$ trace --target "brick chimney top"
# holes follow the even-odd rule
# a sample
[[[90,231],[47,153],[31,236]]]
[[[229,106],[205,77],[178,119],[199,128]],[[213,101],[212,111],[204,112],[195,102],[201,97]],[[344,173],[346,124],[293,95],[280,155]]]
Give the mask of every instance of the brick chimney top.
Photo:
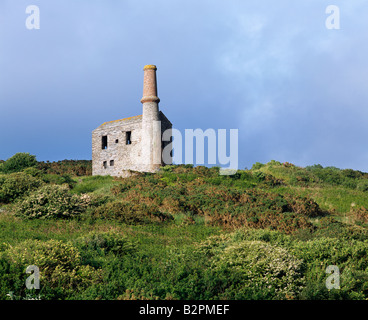
[[[150,102],[157,102],[157,104],[160,100],[157,96],[157,86],[156,73],[157,67],[154,65],[147,65],[143,67],[144,73],[143,95],[143,96],[141,100],[141,103]]]
[[[143,69],[144,70],[150,69],[157,70],[157,67],[154,65],[145,65]]]

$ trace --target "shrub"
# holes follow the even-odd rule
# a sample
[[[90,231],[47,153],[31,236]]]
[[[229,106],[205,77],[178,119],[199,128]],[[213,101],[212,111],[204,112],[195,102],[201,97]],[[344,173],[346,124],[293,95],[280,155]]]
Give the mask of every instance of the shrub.
[[[360,182],[357,185],[357,189],[361,191],[366,192],[368,191],[368,181],[364,180]]]
[[[60,175],[67,174],[73,176],[84,176],[92,174],[92,160],[61,160],[63,161],[52,162],[46,161],[48,162],[38,162],[38,169],[42,170],[45,174],[56,174]]]
[[[319,164],[315,164],[310,166],[305,167],[305,169],[311,171],[321,169],[323,169],[323,166]]]
[[[143,203],[135,203],[127,201],[121,200],[117,200],[119,201],[110,202],[97,208],[93,215],[96,218],[118,219],[118,220],[127,224],[137,224],[157,222],[161,222],[173,220],[172,215],[164,213],[158,210],[157,207]]]
[[[349,178],[356,179],[361,178],[363,175],[364,174],[360,171],[349,169],[345,169],[340,172],[345,176]]]
[[[165,172],[172,172],[175,168],[177,166],[173,165],[167,165],[162,167],[161,166],[160,171]]]
[[[208,275],[213,281],[212,286],[216,288],[214,299],[296,299],[304,286],[304,268],[302,260],[298,259],[284,248],[276,246],[260,241],[243,241],[233,242],[221,237],[216,237],[210,242],[206,241],[200,244],[198,252],[210,257],[211,259]]]
[[[266,174],[260,171],[257,171],[253,173],[253,175],[256,179],[257,181],[261,182],[265,180],[266,176]]]
[[[365,283],[368,276],[367,270],[368,262],[366,258],[368,253],[368,246],[367,242],[352,240],[325,238],[321,237],[310,241],[299,241],[294,243],[290,251],[299,258],[304,260],[306,267],[306,287],[301,294],[301,299],[364,299],[367,295],[368,289]],[[326,275],[325,270],[328,265],[335,265],[339,267],[341,275],[340,278],[340,290],[327,290],[325,285]]]
[[[17,203],[14,209],[16,215],[26,219],[38,219],[61,218],[69,218],[80,215],[86,209],[89,202],[89,197],[87,196],[82,197],[77,195],[73,195],[69,193],[69,189],[67,185],[57,186],[59,185],[47,185],[30,194],[30,195],[23,200]]]
[[[89,199],[89,206],[92,208],[96,208],[114,200],[113,196],[109,195],[94,194],[90,194],[88,195]]]
[[[303,274],[305,278],[305,285],[299,295],[298,299],[366,299],[368,290],[367,282],[368,276],[368,265],[366,257],[368,253],[368,245],[367,241],[354,240],[337,235],[338,238],[327,238],[323,237],[311,239],[308,241],[298,241],[294,237],[285,235],[278,232],[266,230],[252,230],[242,229],[230,235],[229,240],[220,242],[227,247],[233,242],[250,241],[263,241],[275,246],[284,248],[297,259],[303,260]],[[339,267],[341,275],[340,290],[327,290],[325,284],[327,276],[325,270],[328,265],[335,265]],[[328,220],[332,221],[331,217],[321,219],[326,224]]]
[[[351,208],[350,212],[353,216],[355,220],[356,221],[362,223],[368,223],[368,209],[363,206],[355,206]]]
[[[334,217],[330,216],[326,216],[319,220],[319,224],[314,236],[321,237],[343,239],[368,240],[368,231],[367,229],[337,221]]]
[[[41,177],[42,175],[42,171],[34,167],[31,167],[24,169],[23,172],[34,177]]]
[[[0,258],[8,267],[9,275],[0,275],[0,293],[3,295],[13,290],[14,295],[24,297],[26,290],[24,285],[24,281],[27,276],[24,270],[30,265],[36,265],[40,271],[40,294],[42,299],[59,299],[67,297],[71,298],[90,285],[100,281],[102,275],[101,270],[96,270],[87,265],[87,266],[82,265],[79,251],[69,243],[55,240],[42,241],[38,240],[27,240],[14,246],[10,246],[0,254]]]
[[[292,212],[304,215],[308,217],[316,217],[322,215],[322,211],[319,206],[315,201],[311,199],[306,197],[296,196],[297,195],[292,196],[288,194],[287,193],[284,197],[288,202]]]
[[[55,184],[59,185],[66,184],[70,187],[68,188],[72,188],[75,186],[76,182],[76,181],[72,179],[69,175],[65,174],[61,175],[51,174],[43,174],[42,177],[43,181],[50,184]]]
[[[18,172],[20,173],[14,173],[7,175],[0,176],[0,202],[4,203],[8,203],[12,202],[16,199],[38,188],[43,184],[42,180],[31,176],[25,173]]]
[[[314,182],[314,180],[310,173],[306,171],[298,170],[297,170],[291,174],[290,183],[293,185],[300,185],[305,186],[309,184],[310,182]]]
[[[283,183],[281,180],[277,179],[272,175],[271,174],[267,174],[261,171],[256,171],[254,172],[253,173],[253,177],[255,178],[257,182],[261,182],[265,184],[266,185],[273,186],[271,187],[275,186],[283,184]]]
[[[123,235],[117,232],[111,231],[106,232],[92,232],[85,236],[81,237],[76,240],[77,245],[83,250],[89,250],[102,253],[112,253],[116,255],[122,255],[133,252],[135,248],[135,245]]]
[[[282,166],[285,167],[295,167],[295,165],[291,163],[287,162],[282,163]]]
[[[257,163],[253,164],[251,170],[257,170],[265,166],[265,165],[259,162],[255,162]]]
[[[281,162],[275,160],[272,160],[266,164],[271,167],[274,166],[282,166]]]
[[[333,185],[338,185],[342,183],[345,179],[345,178],[341,173],[341,172],[338,168],[332,167],[326,167],[326,168],[318,170],[314,170],[313,173],[321,180],[326,183]]]
[[[352,189],[356,189],[358,184],[359,183],[355,180],[351,178],[345,178],[342,184],[345,187]]]
[[[26,168],[33,167],[37,166],[37,161],[35,156],[28,153],[16,153],[15,155],[10,158],[0,165],[0,171],[4,172],[5,173],[10,173],[19,172],[25,169]]]
[[[205,194],[198,193],[198,199],[205,201],[204,205],[196,204],[204,213],[207,223],[214,225],[224,226],[228,228],[237,228],[245,226],[251,228],[268,228],[281,231],[287,233],[292,233],[299,229],[312,229],[312,226],[307,217],[308,212],[293,204],[293,198],[286,199],[284,196],[255,189],[248,190],[240,193],[218,189],[212,191],[208,190]],[[191,204],[187,200],[186,205]],[[216,194],[216,201],[213,199]]]

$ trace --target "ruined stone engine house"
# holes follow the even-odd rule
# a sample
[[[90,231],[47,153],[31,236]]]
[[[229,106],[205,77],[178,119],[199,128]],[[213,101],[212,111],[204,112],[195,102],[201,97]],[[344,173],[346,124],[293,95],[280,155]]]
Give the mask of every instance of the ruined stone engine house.
[[[145,65],[144,70],[143,96],[141,100],[143,107],[142,115],[106,122],[101,125],[92,132],[92,175],[130,176],[131,171],[148,172],[155,172],[162,166],[166,164],[170,164],[170,160],[163,161],[162,157],[162,153],[165,147],[167,147],[170,141],[162,141],[162,134],[167,130],[172,128],[172,124],[159,109],[159,104],[160,100],[157,95],[156,65]]]

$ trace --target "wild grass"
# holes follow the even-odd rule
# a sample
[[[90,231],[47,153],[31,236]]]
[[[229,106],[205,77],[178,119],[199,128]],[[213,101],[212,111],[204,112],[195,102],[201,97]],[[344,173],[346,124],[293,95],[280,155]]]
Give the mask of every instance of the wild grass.
[[[82,177],[78,178],[78,182],[76,186],[70,191],[73,193],[80,194],[87,193],[91,193],[95,192],[97,194],[106,194],[110,192],[111,187],[112,187],[118,183],[113,177],[109,176],[85,176],[87,177]]]
[[[24,297],[24,266],[33,264],[26,246],[32,246],[37,252],[38,261],[52,276],[47,277],[40,292],[43,299],[368,299],[368,193],[365,187],[368,175],[359,171],[313,166],[307,169],[273,161],[267,164],[257,164],[250,170],[240,170],[233,176],[220,176],[216,167],[169,166],[154,174],[141,174],[124,179],[107,176],[68,176],[67,173],[79,172],[86,167],[84,163],[75,162],[78,167],[74,169],[73,162],[39,166],[48,172],[30,169],[21,174],[33,177],[47,186],[65,184],[70,187],[68,192],[88,203],[86,209],[72,217],[56,215],[41,219],[28,219],[15,216],[14,211],[19,203],[44,197],[38,193],[42,187],[28,188],[24,193],[14,193],[9,186],[5,190],[2,185],[8,185],[17,191],[25,187],[27,179],[14,179],[6,173],[2,175],[0,189],[16,196],[0,209],[0,299],[6,299],[10,290],[20,297]],[[340,291],[328,291],[324,285],[326,275],[325,268],[329,263],[341,266],[342,287]],[[60,268],[74,259],[65,255],[65,249],[78,253],[78,263],[60,274]],[[56,262],[47,253],[55,242],[60,256]],[[54,279],[59,279],[63,285],[55,286]],[[61,194],[60,211],[65,198]]]

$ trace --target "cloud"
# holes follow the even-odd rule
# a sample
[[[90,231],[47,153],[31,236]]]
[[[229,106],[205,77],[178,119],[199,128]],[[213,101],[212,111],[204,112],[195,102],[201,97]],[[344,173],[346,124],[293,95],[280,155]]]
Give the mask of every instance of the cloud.
[[[325,8],[331,3],[325,0],[301,1],[281,0],[276,3],[269,0],[251,1],[236,0],[226,1],[123,1],[34,1],[41,8],[41,30],[29,31],[24,26],[26,1],[3,0],[0,5],[0,44],[2,48],[0,55],[0,104],[2,111],[0,134],[0,145],[7,145],[0,153],[0,158],[6,158],[19,151],[35,152],[41,160],[57,160],[61,158],[91,158],[90,133],[99,123],[141,113],[142,67],[146,64],[156,64],[158,68],[158,88],[162,109],[176,127],[182,130],[186,128],[239,128],[240,167],[248,166],[257,161],[281,160],[303,165],[318,163],[368,170],[364,139],[368,135],[367,110],[368,92],[366,88],[368,73],[367,52],[368,22],[365,18],[365,1],[335,1],[341,11],[341,30],[326,30],[325,25]]]
[[[355,24],[356,17],[360,16],[358,6],[354,11],[350,5],[346,12],[341,4],[341,11],[344,15],[344,25],[349,26],[348,30],[329,31],[324,26],[324,6],[314,2],[301,6],[301,20],[291,13],[288,2],[282,1],[276,10],[249,10],[233,19],[233,35],[225,42],[219,59],[222,72],[229,78],[236,78],[237,98],[233,100],[242,115],[240,124],[244,149],[249,148],[255,152],[251,158],[253,162],[262,158],[266,161],[277,157],[281,160],[293,161],[303,166],[320,161],[331,165],[350,166],[367,170],[366,163],[367,154],[362,150],[367,124],[367,109],[365,105],[368,97],[364,85],[367,81],[367,64],[362,56],[367,54],[367,46],[363,41],[361,25],[355,30],[350,26]],[[254,145],[258,146],[261,150],[257,150]],[[316,17],[322,19],[317,22]]]

